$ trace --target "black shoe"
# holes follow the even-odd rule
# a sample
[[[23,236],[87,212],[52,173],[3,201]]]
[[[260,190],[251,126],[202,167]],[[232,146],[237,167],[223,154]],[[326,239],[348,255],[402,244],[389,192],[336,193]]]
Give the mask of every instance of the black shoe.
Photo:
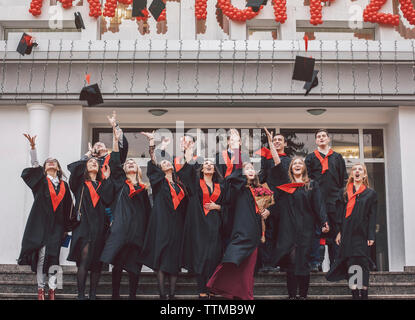
[[[317,265],[313,265],[313,267],[312,265],[310,271],[313,272],[319,272],[319,267]]]
[[[121,299],[120,295],[112,295],[111,300],[121,300]]]
[[[295,296],[290,296],[289,295],[288,300],[295,300],[298,298]]]
[[[319,265],[318,267],[318,271],[321,272],[323,272],[322,265]]]
[[[78,293],[77,300],[87,300],[87,299],[84,294],[80,295]]]
[[[358,289],[353,289],[355,290],[351,290],[352,296],[352,300],[360,300],[359,291]]]
[[[168,300],[176,300],[175,295],[169,295],[168,298]]]
[[[158,299],[163,300],[167,300],[167,296],[165,295],[160,295],[160,298]]]
[[[367,288],[366,290],[361,289],[363,290],[360,290],[360,294],[361,300],[368,300],[368,292]]]

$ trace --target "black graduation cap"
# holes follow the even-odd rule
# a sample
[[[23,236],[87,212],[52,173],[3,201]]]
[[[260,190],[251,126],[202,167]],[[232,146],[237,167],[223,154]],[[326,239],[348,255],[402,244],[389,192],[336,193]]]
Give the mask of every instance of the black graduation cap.
[[[24,32],[19,42],[18,46],[16,50],[17,52],[24,56],[25,54],[30,55],[33,47],[37,47],[39,45],[38,44],[32,41],[32,36],[29,35],[25,33]]]
[[[304,81],[308,82],[312,81],[314,67],[315,63],[315,59],[313,58],[309,58],[300,56],[296,56],[296,57],[292,79],[295,80]]]
[[[165,3],[161,0],[153,0],[149,8],[149,10],[156,21],[158,19],[162,12],[165,8]]]
[[[82,16],[80,12],[76,12],[74,13],[75,19],[75,24],[77,29],[85,29],[85,27]]]
[[[319,71],[314,69],[312,79],[310,82],[306,82],[303,88],[303,89],[307,89],[306,90],[305,96],[307,96],[311,90],[312,89],[318,85],[318,80],[317,75]]]
[[[261,5],[265,5],[267,4],[267,0],[248,0],[246,6],[247,7],[251,7],[254,12],[258,12],[260,8]]]
[[[143,9],[146,9],[147,5],[147,0],[133,0],[132,15],[132,17],[144,17],[144,15],[142,12]]]
[[[92,106],[97,105],[103,103],[103,101],[100,89],[99,90],[98,84],[95,84],[84,87],[81,91],[79,100],[84,101],[85,99],[88,103],[88,106]]]

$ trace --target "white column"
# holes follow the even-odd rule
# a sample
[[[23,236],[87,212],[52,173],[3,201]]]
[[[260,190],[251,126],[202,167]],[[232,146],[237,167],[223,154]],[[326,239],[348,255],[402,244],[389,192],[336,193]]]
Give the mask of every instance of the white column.
[[[402,187],[404,230],[405,252],[405,266],[410,267],[415,267],[415,232],[413,231],[415,224],[415,198],[413,195],[415,176],[414,164],[415,162],[415,146],[414,142],[415,132],[415,107],[399,107],[399,132],[401,148]]]
[[[49,156],[50,130],[50,118],[53,105],[49,104],[41,103],[31,103],[26,105],[29,112],[29,126],[31,135],[37,135],[36,142],[36,146],[38,159],[40,164]]]

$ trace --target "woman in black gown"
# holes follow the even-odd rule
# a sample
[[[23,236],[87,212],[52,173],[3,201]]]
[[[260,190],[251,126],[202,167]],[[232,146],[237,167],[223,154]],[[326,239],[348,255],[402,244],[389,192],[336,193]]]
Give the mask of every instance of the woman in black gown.
[[[187,210],[184,231],[183,254],[183,267],[196,275],[198,285],[199,299],[208,299],[208,291],[206,287],[207,282],[220,262],[223,254],[223,237],[222,233],[224,221],[223,213],[221,211],[221,205],[225,199],[225,189],[222,183],[223,179],[212,161],[206,160],[201,164],[195,163],[193,156],[193,142],[185,150],[185,158],[186,162],[178,174],[178,175],[186,186],[189,193],[189,202]]]
[[[165,276],[169,275],[170,285],[169,299],[174,299],[177,276],[180,271],[184,224],[187,202],[187,197],[185,187],[180,182],[175,174],[171,159],[164,159],[158,164],[155,154],[154,133],[143,133],[149,139],[151,160],[148,162],[147,173],[151,185],[153,201],[153,207],[151,212],[143,248],[140,256],[140,260],[143,264],[156,271],[159,287],[160,299],[166,299],[164,284]]]
[[[330,281],[338,281],[344,279],[349,279],[349,268],[352,266],[359,266],[362,271],[362,287],[358,288],[356,283],[351,285],[352,299],[368,299],[369,275],[369,270],[374,268],[375,264],[370,257],[370,247],[375,243],[376,227],[377,199],[377,195],[375,191],[369,187],[368,176],[366,166],[360,162],[352,166],[344,196],[345,198],[345,203],[340,225],[338,227],[339,232],[336,238],[336,243],[340,245],[339,252],[334,264],[330,269],[326,277]]]
[[[103,175],[99,174],[100,170],[98,161],[94,158],[90,158],[87,160],[81,160],[68,165],[68,169],[71,173],[69,184],[76,200],[75,210],[80,222],[73,233],[68,260],[76,262],[78,269],[77,275],[78,295],[78,299],[85,300],[85,287],[88,271],[90,271],[90,287],[89,300],[96,300],[96,291],[102,269],[101,254],[104,247],[105,241],[109,226],[109,220],[105,212],[105,208],[113,201],[113,184],[109,178],[110,174],[109,165],[105,164],[102,169]]]
[[[144,240],[147,224],[151,209],[149,198],[146,185],[142,183],[142,173],[140,168],[133,159],[127,159],[123,166],[121,166],[118,145],[118,138],[116,132],[114,132],[113,151],[110,156],[114,161],[111,173],[111,179],[114,185],[115,199],[112,210],[113,214],[113,219],[110,230],[109,236],[107,240],[100,260],[109,264],[113,264],[112,275],[112,299],[120,299],[120,284],[123,270],[127,271],[129,275],[129,299],[135,300],[138,283],[142,265],[139,261],[139,256]]]
[[[297,289],[299,289],[300,299],[307,299],[310,277],[310,265],[309,265],[312,241],[316,225],[322,228],[322,233],[327,233],[329,228],[324,204],[322,202],[318,184],[308,178],[306,165],[302,157],[294,157],[290,165],[288,173],[291,183],[278,186],[276,182],[273,187],[279,220],[279,224],[277,244],[273,256],[273,265],[279,265],[287,270],[287,284],[289,299],[297,299]],[[277,166],[270,170],[272,177],[276,177],[281,176],[281,166]]]
[[[70,231],[69,217],[72,204],[72,199],[68,185],[65,181],[62,180],[63,174],[61,167],[57,159],[47,158],[44,165],[40,167],[37,157],[35,145],[36,136],[31,137],[30,135],[24,134],[29,141],[31,146],[31,161],[32,167],[24,169],[21,176],[24,181],[31,189],[34,197],[34,201],[26,225],[22,242],[22,248],[18,260],[18,265],[30,265],[33,272],[37,272],[38,292],[38,300],[45,300],[45,280],[50,266],[59,265],[59,260],[61,245],[66,231]],[[49,276],[49,288],[48,295],[50,300],[55,300],[55,290],[57,285],[55,276]]]

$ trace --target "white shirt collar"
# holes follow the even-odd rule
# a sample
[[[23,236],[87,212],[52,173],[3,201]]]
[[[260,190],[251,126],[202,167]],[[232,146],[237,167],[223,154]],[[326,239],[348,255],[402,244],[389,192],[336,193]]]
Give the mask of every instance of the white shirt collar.
[[[50,175],[47,175],[47,179],[48,177],[54,185],[56,187],[59,183],[59,178],[56,176],[55,178]]]

